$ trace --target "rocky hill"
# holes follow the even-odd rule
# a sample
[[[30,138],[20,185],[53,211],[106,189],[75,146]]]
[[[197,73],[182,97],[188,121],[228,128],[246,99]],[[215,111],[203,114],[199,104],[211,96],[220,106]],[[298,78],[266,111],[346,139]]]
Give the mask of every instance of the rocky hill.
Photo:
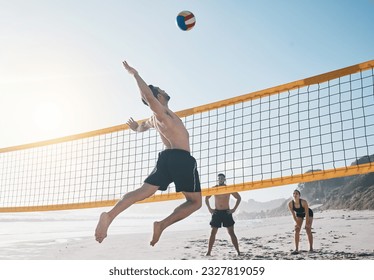
[[[317,208],[322,210],[333,209],[367,210],[374,210],[374,173],[368,173],[366,174],[330,179],[305,183],[301,183],[297,186],[303,198],[307,200],[309,205],[314,209]],[[289,200],[284,200],[278,207],[255,213],[245,213],[245,218],[259,218],[285,215],[289,215],[288,204]],[[372,162],[374,165],[374,155],[362,157],[352,163],[351,166]],[[313,172],[311,170],[307,172]]]
[[[298,188],[301,192],[302,197],[307,200],[312,209],[314,205],[319,205],[319,209],[323,210],[332,209],[368,210],[374,210],[374,173],[368,173],[366,174],[323,180],[299,184]],[[267,215],[270,216],[284,215],[288,214],[287,201],[279,207],[268,212]],[[373,162],[374,164],[374,155],[361,157],[350,165],[355,165]]]
[[[241,201],[241,203],[236,214],[236,218],[240,220],[241,219],[243,220],[248,219],[263,218],[268,216],[270,212],[274,210],[272,209],[277,209],[284,205],[288,200],[281,198],[283,199],[277,199],[265,202],[259,202],[252,199],[250,199],[246,202],[247,201]]]
[[[325,197],[322,209],[339,209],[362,210],[374,210],[374,173],[369,173],[367,174],[354,176],[349,179],[346,183],[339,188],[335,188],[335,189],[328,192]]]
[[[278,207],[284,203],[285,199],[281,198],[282,199],[277,199],[269,201],[264,202],[260,202],[252,199],[247,200],[249,201],[244,201],[242,200],[240,205],[239,208],[240,211],[251,212],[258,212],[271,210]]]
[[[304,198],[311,204],[319,203],[322,204],[321,209],[339,209],[362,210],[374,210],[374,172],[365,174],[339,178],[312,182],[303,184],[299,184],[299,188]],[[362,157],[351,164],[351,166],[372,162],[374,162],[374,155]]]

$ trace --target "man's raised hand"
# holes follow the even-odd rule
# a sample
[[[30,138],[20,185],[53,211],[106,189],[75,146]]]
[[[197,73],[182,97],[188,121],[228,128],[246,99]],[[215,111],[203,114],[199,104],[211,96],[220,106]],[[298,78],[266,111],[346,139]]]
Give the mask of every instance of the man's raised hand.
[[[138,74],[137,70],[132,67],[125,61],[121,62],[123,63],[123,65],[128,72],[133,75],[134,75]]]

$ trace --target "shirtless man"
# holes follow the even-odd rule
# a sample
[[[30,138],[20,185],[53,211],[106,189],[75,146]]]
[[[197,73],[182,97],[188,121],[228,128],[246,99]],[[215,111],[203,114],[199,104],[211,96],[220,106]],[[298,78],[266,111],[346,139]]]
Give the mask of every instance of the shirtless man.
[[[172,111],[168,107],[168,103],[170,96],[164,91],[157,87],[147,85],[134,68],[130,66],[124,60],[123,65],[129,74],[133,75],[140,91],[142,100],[153,112],[152,117],[140,125],[131,118],[127,123],[132,130],[139,132],[143,132],[151,128],[155,128],[158,132],[166,149],[160,152],[156,166],[149,176],[145,180],[143,185],[139,188],[133,191],[126,193],[110,211],[101,214],[95,233],[96,240],[100,243],[106,238],[109,226],[116,216],[135,203],[151,196],[158,190],[166,190],[170,183],[174,182],[176,187],[176,191],[184,194],[186,201],[179,206],[167,217],[161,221],[154,222],[153,235],[150,245],[153,246],[157,243],[164,229],[173,224],[185,218],[200,208],[202,204],[202,199],[199,178],[196,161],[190,154],[189,134],[180,118]]]
[[[241,196],[236,192],[229,194],[225,194],[215,195],[215,209],[212,209],[210,205],[209,200],[211,196],[206,196],[205,201],[209,211],[213,215],[210,223],[211,227],[211,234],[209,240],[207,256],[210,256],[213,245],[215,241],[218,228],[220,228],[222,224],[226,227],[229,234],[232,242],[239,256],[240,252],[237,238],[234,231],[234,221],[232,215],[238,207],[241,201]],[[220,173],[218,176],[218,185],[214,186],[225,186],[226,179],[224,174]],[[231,194],[236,199],[236,203],[233,209],[230,209],[229,201]]]

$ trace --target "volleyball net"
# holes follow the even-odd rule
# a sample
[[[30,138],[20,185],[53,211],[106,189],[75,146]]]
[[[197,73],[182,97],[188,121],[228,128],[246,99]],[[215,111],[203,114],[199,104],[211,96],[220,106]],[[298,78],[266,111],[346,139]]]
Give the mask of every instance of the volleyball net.
[[[374,172],[374,163],[370,161],[374,152],[374,60],[271,88],[177,112],[190,132],[191,153],[197,159],[203,195],[212,195],[286,185]],[[55,210],[111,206],[126,193],[139,187],[155,166],[159,152],[164,148],[155,130],[138,133],[132,131],[126,124],[47,141],[0,149],[0,212]],[[175,192],[175,187],[171,184],[166,192],[159,192],[142,202],[162,201],[182,198],[181,194]],[[215,187],[218,173],[226,173],[227,186]],[[361,157],[369,157],[368,163],[356,164]]]

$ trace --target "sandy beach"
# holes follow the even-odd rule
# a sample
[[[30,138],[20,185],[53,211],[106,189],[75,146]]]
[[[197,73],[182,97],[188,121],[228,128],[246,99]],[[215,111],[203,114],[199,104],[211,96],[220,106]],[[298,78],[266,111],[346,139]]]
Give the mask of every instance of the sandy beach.
[[[0,259],[7,260],[162,260],[310,260],[374,260],[373,234],[374,230],[374,211],[359,211],[331,210],[316,213],[313,226],[315,253],[309,253],[306,232],[302,230],[300,244],[300,254],[296,255],[289,254],[294,249],[293,232],[294,225],[291,216],[286,216],[254,220],[236,220],[235,229],[242,255],[238,257],[225,229],[221,228],[218,232],[211,256],[205,256],[210,233],[209,216],[193,216],[186,220],[172,226],[165,231],[155,247],[149,245],[152,233],[152,223],[148,220],[137,227],[132,220],[129,225],[125,225],[126,216],[121,217],[120,222],[112,224],[107,237],[101,245],[95,241],[93,235],[97,220],[93,218],[84,222],[80,220],[60,221],[57,216],[53,221],[29,221],[29,224],[38,229],[45,227],[47,234],[38,239],[27,233],[27,223],[23,227],[24,235],[10,243],[5,240],[12,234],[2,232],[2,242],[0,246]],[[55,232],[47,228],[51,222]]]

